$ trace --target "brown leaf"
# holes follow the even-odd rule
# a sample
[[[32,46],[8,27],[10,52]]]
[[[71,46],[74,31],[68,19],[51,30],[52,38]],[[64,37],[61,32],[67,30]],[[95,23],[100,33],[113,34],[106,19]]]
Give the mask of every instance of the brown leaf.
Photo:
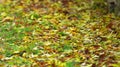
[[[95,49],[99,49],[100,47],[100,45],[94,45],[93,46]]]
[[[0,55],[0,59],[4,58],[3,57],[3,55]]]
[[[39,66],[40,67],[47,67],[47,63],[46,62],[41,60],[42,61],[38,61],[36,62]]]
[[[99,57],[100,62],[103,62],[105,58],[106,55],[105,54],[101,54]]]
[[[90,51],[87,49],[85,49],[85,54],[90,54]]]
[[[106,28],[111,29],[112,29],[112,27],[117,23],[113,22],[110,22],[106,27]]]
[[[97,67],[95,63],[93,64],[92,65],[91,67]]]

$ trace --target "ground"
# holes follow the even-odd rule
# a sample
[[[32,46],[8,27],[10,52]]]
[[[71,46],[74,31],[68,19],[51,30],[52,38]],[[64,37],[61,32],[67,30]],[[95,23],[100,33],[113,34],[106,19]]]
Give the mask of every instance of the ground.
[[[38,2],[38,0],[34,1],[30,0],[20,0],[10,1],[8,0],[8,1],[2,4],[0,4],[0,67],[119,67],[120,65],[120,18],[113,15],[115,14],[111,13],[106,13],[106,8],[101,8],[97,6],[92,6],[92,5],[89,0],[62,1],[46,0],[42,0]]]

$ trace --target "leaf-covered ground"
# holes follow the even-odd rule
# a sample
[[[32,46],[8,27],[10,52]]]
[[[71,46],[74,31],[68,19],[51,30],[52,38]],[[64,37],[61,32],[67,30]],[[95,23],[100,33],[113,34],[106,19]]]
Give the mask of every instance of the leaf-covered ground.
[[[8,0],[7,2],[0,4],[0,67],[119,67],[120,65],[120,19],[119,17],[115,17],[114,14],[105,14],[106,10],[103,8],[96,8],[96,6],[92,6],[92,3],[90,3],[90,0],[69,0],[71,1],[63,0],[59,1],[55,0],[24,0],[16,0],[12,1]]]

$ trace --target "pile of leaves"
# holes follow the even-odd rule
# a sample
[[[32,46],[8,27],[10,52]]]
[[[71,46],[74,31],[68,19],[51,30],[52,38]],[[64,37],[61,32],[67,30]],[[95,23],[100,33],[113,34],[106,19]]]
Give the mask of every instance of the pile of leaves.
[[[15,1],[8,0],[7,2],[0,4],[0,67],[119,67],[120,65],[120,19],[119,17],[115,17],[114,14],[104,14],[100,11],[106,11],[103,9],[94,9],[90,8],[96,6],[92,6],[92,4],[90,0],[40,0],[13,0]]]

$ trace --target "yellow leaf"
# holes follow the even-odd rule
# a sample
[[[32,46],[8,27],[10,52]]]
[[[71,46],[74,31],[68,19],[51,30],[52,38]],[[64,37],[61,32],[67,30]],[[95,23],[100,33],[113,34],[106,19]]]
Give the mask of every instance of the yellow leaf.
[[[2,14],[1,12],[1,16],[7,16],[7,13],[3,12]]]
[[[50,45],[51,43],[52,42],[48,41],[43,44],[45,45]]]
[[[2,22],[14,20],[14,17],[5,17],[2,21]]]

